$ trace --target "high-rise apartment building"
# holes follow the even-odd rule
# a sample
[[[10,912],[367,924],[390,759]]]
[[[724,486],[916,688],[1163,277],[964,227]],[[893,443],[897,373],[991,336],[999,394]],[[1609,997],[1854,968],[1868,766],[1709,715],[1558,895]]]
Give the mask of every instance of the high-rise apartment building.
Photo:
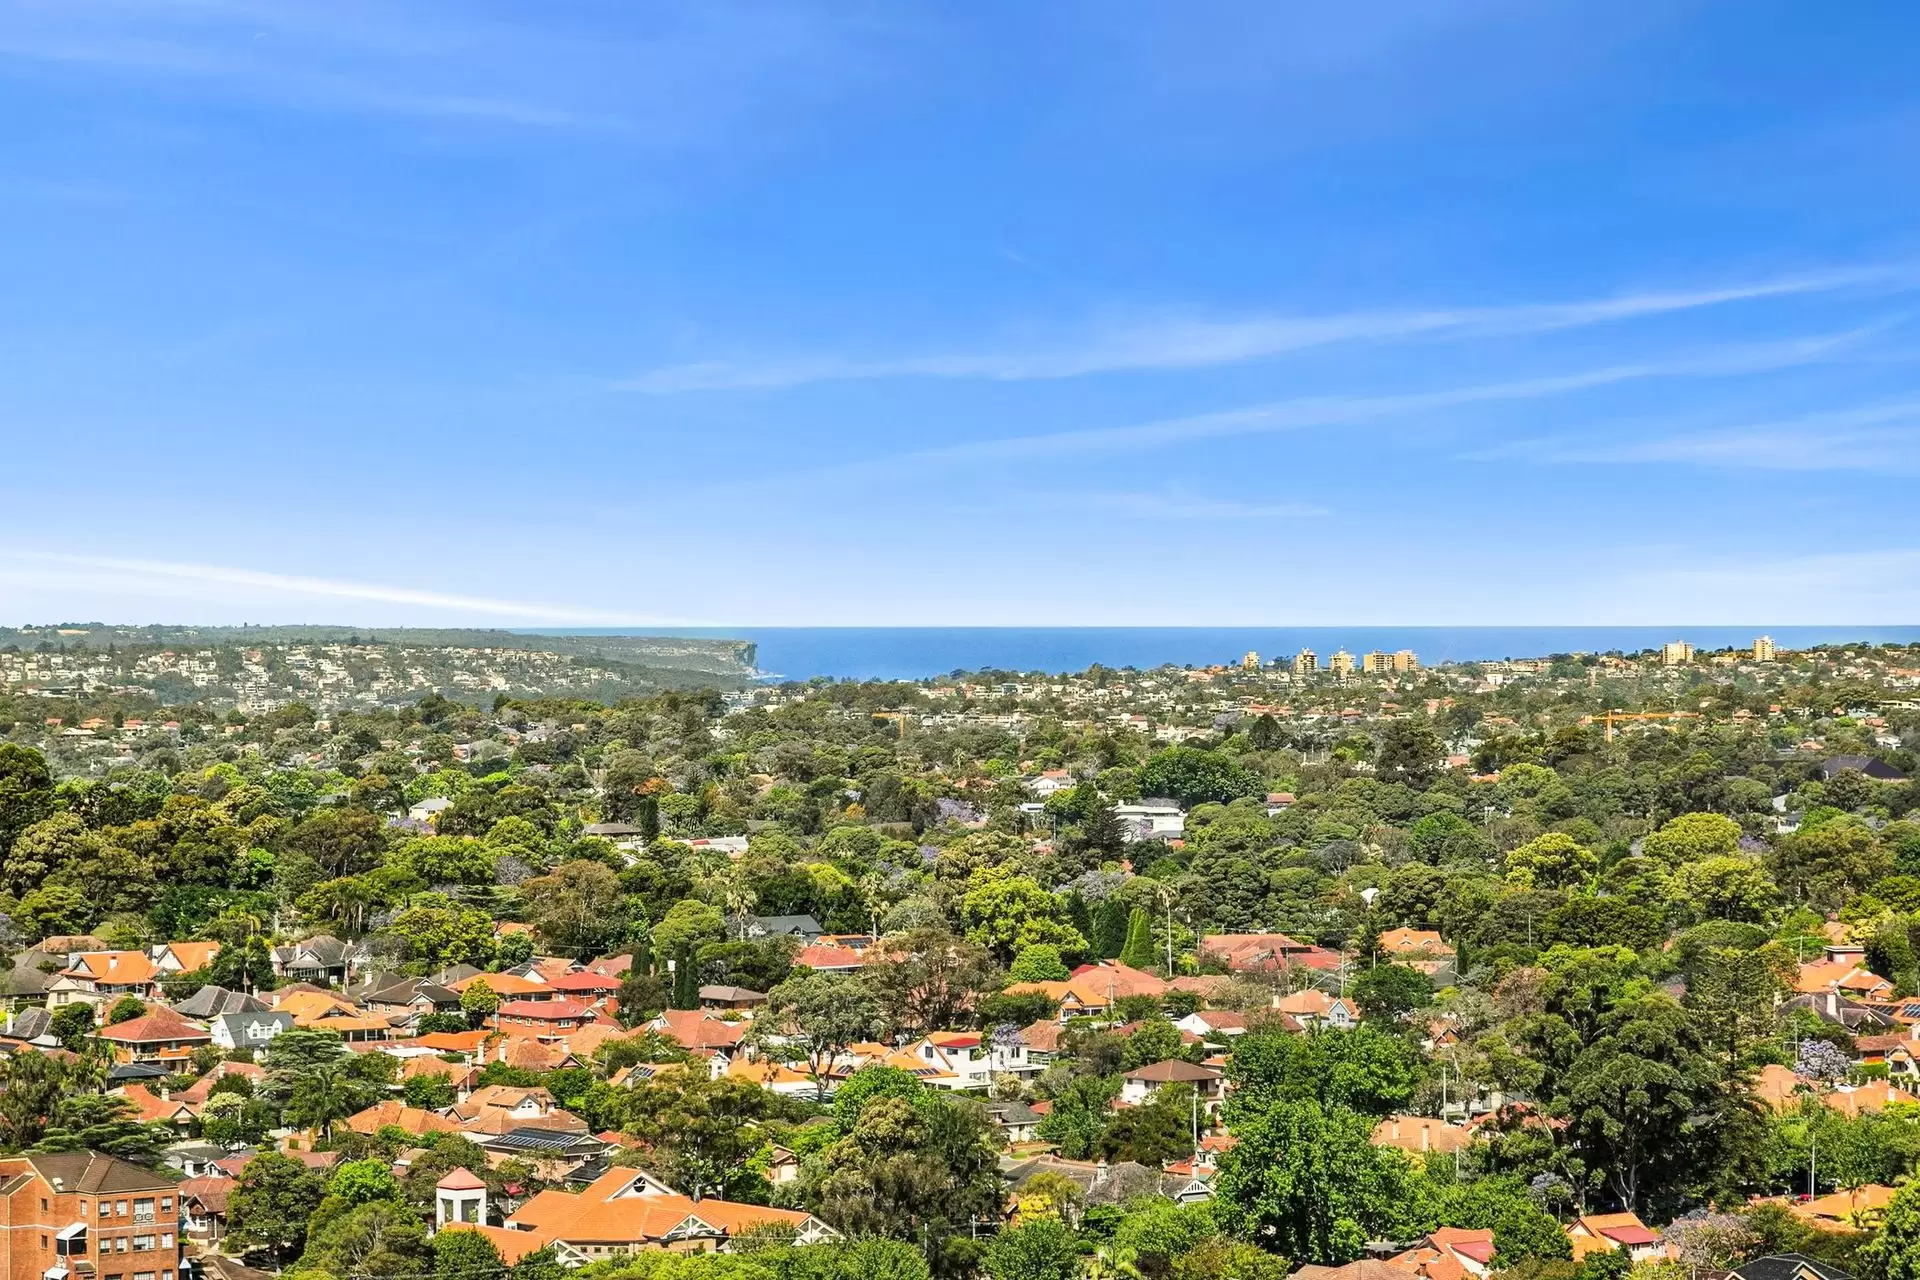
[[[1331,673],[1344,676],[1353,673],[1355,664],[1353,656],[1342,648],[1329,657],[1328,668]]]
[[[1243,670],[1251,672],[1260,669],[1260,659],[1258,653],[1250,650],[1244,655],[1241,663]]]
[[[1416,654],[1410,650],[1400,650],[1393,655],[1393,670],[1398,673],[1408,673],[1419,669],[1419,664]]]
[[[1662,646],[1662,664],[1668,667],[1689,664],[1694,660],[1694,647],[1687,641],[1671,641]]]
[[[1302,649],[1293,661],[1293,671],[1297,674],[1312,674],[1318,670],[1318,655],[1310,649]]]
[[[1756,662],[1772,662],[1775,658],[1775,646],[1770,636],[1762,635],[1753,642],[1753,657]]]
[[[1367,674],[1389,674],[1393,671],[1392,656],[1384,652],[1378,651],[1366,653],[1362,659],[1362,671]]]

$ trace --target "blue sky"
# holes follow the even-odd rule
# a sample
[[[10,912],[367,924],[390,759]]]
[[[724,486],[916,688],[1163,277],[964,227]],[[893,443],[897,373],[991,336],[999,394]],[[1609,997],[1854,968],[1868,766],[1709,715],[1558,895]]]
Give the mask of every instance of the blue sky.
[[[821,624],[1903,623],[1919,619],[1920,79],[1911,75],[1920,9],[1900,4],[1566,2],[769,4],[0,0],[0,352],[0,620]]]

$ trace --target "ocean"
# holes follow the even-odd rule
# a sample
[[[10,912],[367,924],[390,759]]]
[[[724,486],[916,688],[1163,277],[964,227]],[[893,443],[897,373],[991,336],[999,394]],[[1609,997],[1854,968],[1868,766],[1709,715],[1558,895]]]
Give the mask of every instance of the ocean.
[[[1920,626],[1754,626],[1590,627],[1128,627],[1121,628],[911,627],[892,628],[756,627],[677,629],[568,628],[569,634],[650,634],[745,639],[757,644],[757,667],[767,679],[919,679],[965,669],[1055,673],[1079,671],[1097,663],[1116,668],[1234,663],[1250,650],[1267,660],[1311,648],[1324,660],[1334,651],[1413,650],[1422,664],[1536,657],[1559,653],[1644,650],[1682,639],[1702,650],[1748,647],[1758,635],[1770,635],[1781,650],[1833,643],[1920,643]]]

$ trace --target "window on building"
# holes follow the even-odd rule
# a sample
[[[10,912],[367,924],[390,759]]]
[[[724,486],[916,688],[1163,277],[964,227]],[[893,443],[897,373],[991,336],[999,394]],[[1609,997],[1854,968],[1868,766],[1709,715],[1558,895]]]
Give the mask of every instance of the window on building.
[[[173,1208],[173,1202],[171,1197],[165,1197],[160,1200],[160,1211],[163,1213],[171,1212]]]
[[[50,1210],[49,1200],[43,1196],[40,1200],[40,1210],[44,1213]]]
[[[133,1273],[133,1280],[156,1280],[155,1272],[140,1272],[138,1273]]]
[[[115,1211],[117,1216],[126,1216],[129,1211],[128,1201],[120,1200],[116,1202],[116,1207]]]
[[[129,1239],[125,1234],[116,1239],[115,1246],[115,1251],[123,1253],[128,1250]]]
[[[160,1240],[160,1247],[163,1249],[171,1249],[174,1244],[174,1236],[172,1232],[162,1232]]]
[[[155,1201],[151,1198],[134,1200],[133,1207],[134,1216],[136,1220],[152,1221],[155,1213]]]
[[[152,1234],[146,1235],[137,1235],[133,1237],[131,1246],[134,1251],[150,1251],[155,1248],[156,1238]]]

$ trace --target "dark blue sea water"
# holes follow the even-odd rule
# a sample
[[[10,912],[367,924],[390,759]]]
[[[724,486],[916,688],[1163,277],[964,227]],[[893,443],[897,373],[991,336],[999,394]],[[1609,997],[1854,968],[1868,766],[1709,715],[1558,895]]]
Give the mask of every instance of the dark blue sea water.
[[[1140,668],[1237,662],[1250,649],[1269,659],[1311,647],[1322,659],[1341,647],[1351,652],[1413,650],[1423,664],[1530,657],[1573,652],[1639,651],[1682,639],[1702,650],[1750,646],[1755,637],[1767,633],[1781,649],[1833,643],[1920,642],[1920,626],[1752,626],[1594,627],[1471,627],[821,628],[757,627],[646,630],[650,634],[746,639],[757,643],[757,667],[770,678],[916,679],[955,671],[988,669],[1056,673],[1082,670],[1093,664]],[[641,634],[637,629],[577,628],[571,634]]]

